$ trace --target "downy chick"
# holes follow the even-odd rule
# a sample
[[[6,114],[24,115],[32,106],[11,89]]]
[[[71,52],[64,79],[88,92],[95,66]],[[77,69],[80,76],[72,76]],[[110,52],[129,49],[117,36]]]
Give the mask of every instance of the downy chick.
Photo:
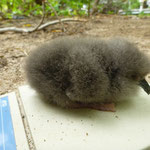
[[[104,103],[109,103],[118,101],[125,97],[135,95],[138,91],[140,84],[144,89],[144,86],[150,91],[148,84],[144,83],[145,82],[144,78],[150,71],[150,61],[148,57],[140,51],[133,44],[122,38],[113,38],[109,40],[105,40],[99,39],[95,37],[78,37],[63,37],[55,39],[50,42],[39,47],[31,53],[26,62],[26,72],[28,80],[31,86],[47,100],[52,103],[54,103],[62,107],[71,108],[78,108],[83,107],[99,109],[98,105]]]

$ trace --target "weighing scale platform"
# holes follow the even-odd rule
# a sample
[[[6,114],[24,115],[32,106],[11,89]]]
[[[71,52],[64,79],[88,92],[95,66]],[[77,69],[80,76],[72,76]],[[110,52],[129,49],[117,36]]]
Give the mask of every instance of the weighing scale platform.
[[[113,113],[111,112],[105,112],[87,109],[81,109],[71,110],[63,109],[57,106],[49,105],[42,101],[36,92],[32,88],[27,85],[18,88],[18,91],[4,95],[0,96],[0,150],[68,150],[72,149],[85,150],[90,150],[94,148],[94,150],[141,150],[150,145],[150,96],[146,94],[143,90],[139,91],[139,94],[131,100],[124,101],[117,104],[116,109],[117,111]]]

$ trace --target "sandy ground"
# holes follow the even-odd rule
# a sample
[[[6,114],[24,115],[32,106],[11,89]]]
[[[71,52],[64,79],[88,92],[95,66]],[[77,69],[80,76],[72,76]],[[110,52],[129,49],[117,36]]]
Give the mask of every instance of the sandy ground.
[[[0,95],[14,90],[21,85],[26,84],[26,80],[24,70],[23,68],[25,60],[27,56],[31,50],[45,42],[49,41],[53,38],[60,36],[80,34],[85,35],[91,35],[98,36],[104,38],[109,38],[115,36],[119,36],[124,37],[135,43],[142,51],[146,53],[150,56],[150,17],[140,18],[133,16],[119,16],[101,15],[89,19],[85,22],[73,22],[65,23],[65,28],[66,26],[67,31],[66,33],[60,32],[60,24],[50,26],[43,30],[28,34],[26,33],[19,33],[9,32],[0,34]],[[4,27],[11,26],[23,27],[33,25],[40,20],[37,19],[26,19],[22,20],[4,20],[0,22],[0,28]]]

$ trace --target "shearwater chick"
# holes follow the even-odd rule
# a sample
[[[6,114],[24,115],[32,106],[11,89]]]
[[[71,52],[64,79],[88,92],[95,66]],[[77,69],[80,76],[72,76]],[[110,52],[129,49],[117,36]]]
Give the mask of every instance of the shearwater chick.
[[[41,95],[48,101],[56,104],[62,107],[69,108],[83,108],[83,107],[96,109],[103,110],[107,110],[114,111],[114,109],[111,110],[109,103],[116,102],[120,100],[125,97],[131,96],[136,94],[139,88],[139,85],[145,89],[147,88],[150,92],[150,88],[148,84],[143,86],[144,78],[150,71],[150,61],[148,57],[143,53],[133,44],[126,40],[122,38],[113,38],[109,40],[103,40],[96,37],[80,37],[75,36],[71,37],[63,37],[55,39],[50,42],[39,47],[34,51],[30,55],[27,59],[26,64],[26,72],[28,80],[31,86]],[[103,105],[106,104],[106,107]]]

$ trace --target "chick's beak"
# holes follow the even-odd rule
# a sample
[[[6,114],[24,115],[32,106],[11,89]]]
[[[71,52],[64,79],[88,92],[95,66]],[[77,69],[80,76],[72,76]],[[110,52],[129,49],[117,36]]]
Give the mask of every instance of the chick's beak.
[[[140,80],[139,82],[140,88],[141,86],[148,95],[150,94],[150,86],[146,80],[144,79],[142,80]]]

